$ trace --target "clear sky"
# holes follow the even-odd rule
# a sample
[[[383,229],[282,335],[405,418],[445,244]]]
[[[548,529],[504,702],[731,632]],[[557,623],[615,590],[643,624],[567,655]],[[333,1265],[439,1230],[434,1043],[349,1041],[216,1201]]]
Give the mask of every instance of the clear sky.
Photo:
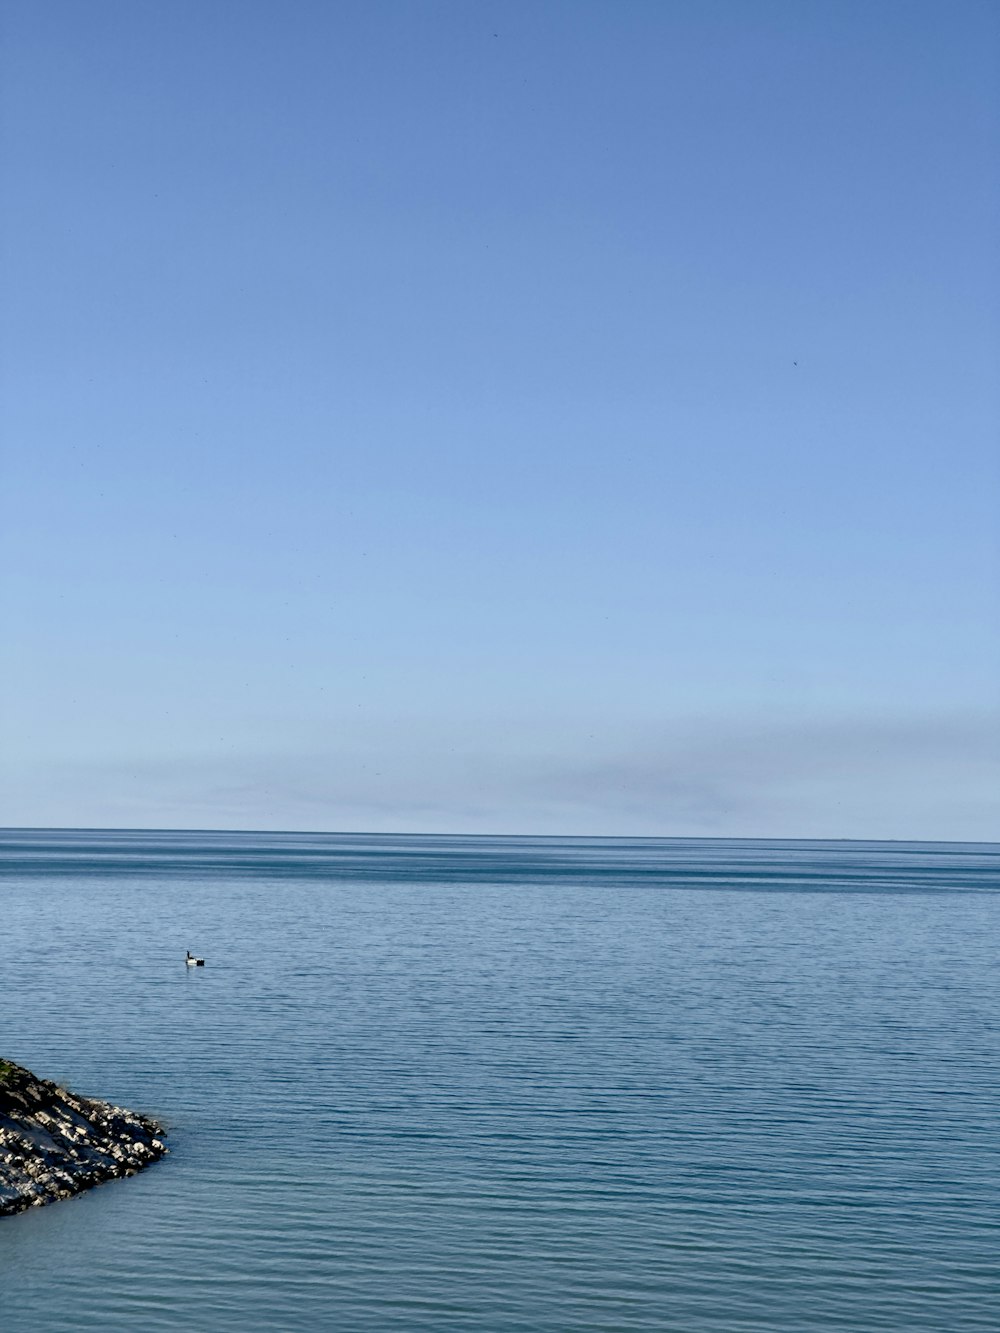
[[[969,0],[4,0],[4,123],[3,824],[607,834],[1000,838],[998,468],[1000,8]]]

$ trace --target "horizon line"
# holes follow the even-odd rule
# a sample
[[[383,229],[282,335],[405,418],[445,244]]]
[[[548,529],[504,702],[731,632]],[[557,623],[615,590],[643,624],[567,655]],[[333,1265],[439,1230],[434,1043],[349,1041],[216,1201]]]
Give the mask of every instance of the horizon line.
[[[627,841],[685,842],[692,841],[734,842],[885,843],[932,845],[979,845],[1000,847],[1000,840],[986,839],[871,837],[738,834],[718,835],[696,834],[636,834],[508,833],[424,831],[419,832],[339,829],[294,829],[266,828],[248,829],[193,826],[184,827],[126,826],[0,825],[0,834],[24,832],[55,833],[157,833],[165,834],[196,833],[236,835],[274,834],[284,836],[479,839],[494,838],[525,840]]]

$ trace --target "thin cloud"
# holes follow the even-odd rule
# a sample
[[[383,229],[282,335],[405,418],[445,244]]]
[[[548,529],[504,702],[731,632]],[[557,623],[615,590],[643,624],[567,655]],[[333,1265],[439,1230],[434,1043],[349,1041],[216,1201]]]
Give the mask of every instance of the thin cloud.
[[[149,827],[211,827],[628,835],[882,837],[990,840],[1000,836],[996,794],[1000,789],[1000,722],[992,715],[951,716],[740,725],[710,719],[583,738],[560,734],[547,751],[539,734],[522,750],[512,738],[504,752],[481,745],[410,743],[363,745],[312,753],[132,761],[92,765],[39,765],[7,801],[8,823]]]

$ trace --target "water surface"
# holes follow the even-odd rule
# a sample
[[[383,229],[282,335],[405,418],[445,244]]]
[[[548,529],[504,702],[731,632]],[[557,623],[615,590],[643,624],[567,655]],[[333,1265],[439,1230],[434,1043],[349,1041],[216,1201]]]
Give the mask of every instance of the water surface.
[[[0,1223],[0,1321],[5,1333],[93,1330],[356,1330],[360,1333],[630,1333],[730,1333],[734,1330],[992,1330],[1000,1326],[1000,990],[1000,848],[994,845],[392,837],[332,835],[13,831],[3,835],[0,1053],[84,1092],[154,1113],[169,1124],[172,1157],[140,1176]],[[208,957],[205,970],[183,967],[187,947]]]

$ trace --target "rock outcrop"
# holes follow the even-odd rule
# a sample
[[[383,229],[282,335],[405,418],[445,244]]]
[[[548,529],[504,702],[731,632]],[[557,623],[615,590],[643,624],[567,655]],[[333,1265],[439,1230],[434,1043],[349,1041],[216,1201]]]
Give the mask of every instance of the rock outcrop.
[[[78,1096],[12,1063],[0,1059],[0,1216],[69,1197],[111,1178],[132,1175],[166,1153],[162,1127],[149,1118],[107,1103]]]

